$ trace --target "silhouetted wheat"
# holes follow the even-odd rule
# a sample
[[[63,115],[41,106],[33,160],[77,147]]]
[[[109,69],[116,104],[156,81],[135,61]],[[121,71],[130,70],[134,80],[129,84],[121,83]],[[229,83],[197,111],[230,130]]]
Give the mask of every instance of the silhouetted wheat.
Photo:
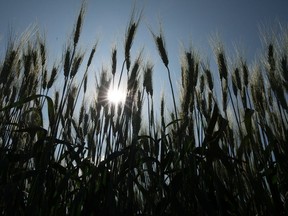
[[[28,31],[21,40],[9,41],[5,55],[0,65],[0,211],[2,215],[189,215],[284,215],[288,213],[287,202],[288,180],[286,159],[288,151],[287,140],[288,136],[287,89],[288,76],[287,53],[287,31],[283,33],[279,39],[265,44],[264,55],[253,65],[249,65],[242,55],[232,66],[226,59],[227,53],[219,42],[214,43],[214,48],[218,70],[210,67],[193,48],[183,51],[180,64],[181,79],[180,100],[176,100],[169,67],[169,60],[162,31],[159,35],[152,35],[161,59],[167,70],[173,101],[173,112],[169,112],[165,95],[161,95],[160,101],[155,101],[154,76],[154,63],[145,59],[141,51],[139,55],[132,59],[131,50],[140,20],[140,16],[135,20],[133,13],[127,28],[123,54],[115,46],[111,52],[111,67],[103,68],[95,75],[96,83],[93,87],[87,78],[91,76],[98,41],[92,48],[88,56],[78,47],[85,10],[84,5],[80,10],[72,36],[73,40],[68,43],[63,51],[63,59],[57,64],[49,62],[46,44],[40,36],[34,37]],[[114,86],[114,79],[125,88],[126,100],[116,105],[107,100],[108,89]],[[91,87],[96,95],[91,102],[86,101]],[[124,60],[118,77],[117,63],[122,56]],[[122,75],[126,63],[127,81]],[[76,83],[75,76],[82,78],[80,83]],[[83,64],[87,56],[87,64]]]

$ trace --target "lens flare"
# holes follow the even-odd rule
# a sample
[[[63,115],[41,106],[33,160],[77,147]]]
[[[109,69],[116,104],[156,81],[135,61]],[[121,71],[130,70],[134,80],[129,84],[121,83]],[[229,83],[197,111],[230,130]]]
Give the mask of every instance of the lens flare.
[[[111,103],[118,104],[124,102],[125,98],[125,94],[124,91],[123,91],[119,89],[109,89],[107,97],[109,102]]]

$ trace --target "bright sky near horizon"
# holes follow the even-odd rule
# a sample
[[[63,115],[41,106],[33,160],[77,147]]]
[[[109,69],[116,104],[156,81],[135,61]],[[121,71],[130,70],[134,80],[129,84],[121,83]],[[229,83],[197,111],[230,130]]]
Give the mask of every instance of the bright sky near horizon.
[[[273,1],[269,0],[146,0],[88,0],[84,24],[80,41],[84,51],[90,52],[91,47],[99,38],[99,46],[95,58],[99,59],[100,64],[96,66],[96,71],[100,70],[103,64],[109,64],[113,44],[119,48],[118,52],[123,52],[123,45],[125,33],[134,3],[137,11],[143,9],[143,16],[132,49],[135,53],[144,47],[144,56],[148,56],[156,66],[154,72],[154,84],[162,83],[168,92],[168,86],[162,73],[163,66],[154,44],[148,25],[154,32],[159,33],[159,20],[163,28],[172,73],[174,80],[180,81],[179,57],[182,42],[187,49],[190,44],[202,53],[206,54],[210,62],[214,61],[209,43],[209,38],[218,32],[226,48],[232,49],[234,44],[241,44],[248,58],[254,58],[254,56],[261,47],[261,42],[259,36],[259,27],[264,26],[274,27],[278,22],[287,27],[288,22],[288,1],[284,0]],[[49,63],[53,64],[55,55],[61,57],[63,48],[73,29],[81,4],[80,0],[7,0],[1,0],[0,5],[0,55],[2,59],[9,35],[9,28],[14,34],[19,35],[30,25],[34,23],[39,27],[40,32],[44,33],[51,58]]]

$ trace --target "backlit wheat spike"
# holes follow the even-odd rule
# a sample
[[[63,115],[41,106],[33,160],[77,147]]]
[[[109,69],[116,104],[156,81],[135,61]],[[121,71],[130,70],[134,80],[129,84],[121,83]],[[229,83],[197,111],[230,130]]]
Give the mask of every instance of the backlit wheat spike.
[[[213,48],[217,63],[219,76],[221,81],[224,79],[225,80],[227,80],[228,76],[228,71],[226,57],[223,43],[222,43],[218,34],[216,34],[214,38],[211,39],[211,44]]]
[[[128,27],[126,32],[125,39],[125,55],[126,67],[129,72],[130,68],[131,61],[130,57],[130,52],[137,29],[140,21],[142,12],[140,12],[140,14],[136,20],[135,19],[135,10],[133,10]]]
[[[160,34],[160,35],[156,37],[156,42],[159,53],[163,62],[166,67],[168,67],[169,62],[166,49],[165,48],[165,43],[163,37],[164,36]]]
[[[70,61],[71,56],[71,52],[70,47],[68,47],[65,54],[64,67],[64,76],[67,77],[68,77],[70,70],[70,63],[71,59]]]
[[[43,90],[45,90],[47,86],[47,70],[45,69],[43,74],[43,78],[42,85]]]
[[[80,108],[79,116],[78,123],[80,126],[81,124],[82,123],[85,110],[84,104],[82,104]]]
[[[280,82],[281,78],[280,74],[278,70],[276,70],[276,64],[274,50],[274,46],[271,44],[269,44],[268,49],[268,78],[272,89],[275,94],[277,99],[280,103],[283,108],[286,109],[288,108],[284,92],[284,87],[283,89],[282,85],[279,85],[279,80]]]
[[[239,72],[239,69],[237,67],[234,70],[233,74],[232,72],[232,85],[233,91],[235,96],[237,97],[238,89],[241,93],[242,89],[242,84]]]
[[[191,98],[191,91],[190,93],[192,86],[192,81],[190,78],[190,73],[189,73],[187,64],[186,57],[182,56],[181,63],[181,101],[181,109],[182,113],[181,114],[185,116],[188,115],[188,109]]]
[[[59,91],[56,91],[54,95],[54,101],[55,111],[57,111],[59,103]]]
[[[30,52],[29,53],[29,50],[27,54],[24,54],[23,61],[24,59],[24,73],[25,77],[29,77],[28,76],[31,71],[30,69],[31,69],[32,60],[32,56]]]
[[[131,62],[130,57],[130,51],[132,44],[136,29],[137,28],[136,23],[132,23],[128,28],[128,33],[126,37],[125,48],[125,55],[126,67],[129,72]]]
[[[272,90],[276,92],[277,87],[278,89],[279,81],[278,72],[276,70],[276,64],[274,54],[274,49],[272,44],[269,44],[268,49],[268,57],[267,55],[268,61],[267,59],[268,65],[268,78],[272,88]]]
[[[138,57],[135,61],[131,70],[130,76],[129,76],[128,80],[127,89],[128,91],[132,90],[134,93],[137,87],[138,78],[140,66],[142,61],[141,52]]]
[[[222,85],[222,95],[223,109],[226,114],[228,103],[228,85],[227,80],[223,80]]]
[[[74,85],[73,84],[71,91],[69,92],[67,104],[66,113],[66,117],[71,116],[72,118],[73,114],[74,109],[73,111],[73,109],[76,96],[77,91],[77,87]]]
[[[37,51],[33,49],[31,52],[32,56],[32,63],[34,68],[40,68],[38,64],[38,52]]]
[[[152,79],[153,67],[152,63],[148,62],[145,67],[144,70],[144,75],[143,86],[147,93],[147,94],[151,94],[149,95],[153,96],[153,88]]]
[[[101,82],[97,83],[97,91],[98,89],[97,96],[97,102],[101,107],[105,108],[107,104],[107,92],[109,88],[111,82],[111,78],[109,77],[106,69],[102,69],[100,76],[100,81]],[[100,111],[98,110],[97,110],[98,112]]]
[[[204,91],[205,83],[205,78],[203,74],[200,76],[200,87],[199,85],[200,89],[201,95]]]
[[[81,31],[82,24],[85,12],[85,9],[83,4],[82,4],[77,20],[77,22],[74,34],[74,40],[73,38],[74,43],[74,47],[76,47],[77,43],[78,43]]]
[[[273,107],[273,103],[274,99],[272,92],[271,86],[270,85],[267,89],[267,97],[265,98],[269,99],[266,101],[268,101],[268,105],[271,107]]]
[[[249,76],[248,67],[246,63],[247,62],[242,61],[241,65],[242,65],[243,80],[245,86],[247,87],[249,83]]]
[[[178,118],[175,96],[172,82],[170,69],[169,68],[168,66],[169,62],[166,49],[165,48],[165,43],[162,31],[162,29],[160,29],[160,32],[158,36],[157,36],[150,30],[159,53],[163,63],[167,69],[169,82],[171,91],[174,108],[174,113],[177,119],[179,119]],[[179,127],[178,121],[177,123],[177,127]]]
[[[95,53],[98,43],[99,42],[97,42],[92,49],[87,63],[87,67],[89,67],[91,63]]]
[[[194,64],[195,62],[194,57],[191,52],[186,52],[185,55],[186,53],[186,58],[188,67],[188,71],[192,74],[193,77],[194,73]]]
[[[242,91],[242,81],[240,75],[239,70],[237,67],[234,72],[235,76],[236,84],[237,84],[237,88],[241,91]]]
[[[133,133],[135,137],[135,135],[137,136],[139,132],[140,131],[142,118],[141,119],[142,103],[141,97],[141,93],[138,89],[137,100],[137,106],[133,108],[132,119]]]
[[[9,75],[15,59],[16,57],[16,53],[17,55],[16,51],[12,50],[10,50],[6,52],[5,60],[4,61],[0,75],[0,83],[6,83],[7,81],[8,75]]]
[[[232,74],[232,89],[235,97],[237,97],[238,91],[238,90],[235,78],[234,78]]]
[[[46,48],[44,43],[43,42],[39,42],[40,50],[41,61],[41,65],[44,66],[46,62]]]
[[[186,52],[186,54],[187,68],[188,72],[189,88],[196,87],[198,80],[198,62],[196,60],[195,54],[191,51],[188,52]]]
[[[83,130],[83,134],[85,137],[88,133],[89,127],[89,115],[85,113],[84,117]]]
[[[53,84],[56,79],[56,77],[58,69],[54,66],[52,70],[50,78],[47,85],[47,89],[50,89],[51,88]]]
[[[213,81],[211,71],[208,69],[204,70],[205,72],[208,85],[208,86],[211,92],[212,90],[213,92],[213,86],[214,88],[213,83]]]
[[[219,70],[220,77],[222,80],[222,78],[226,80],[227,80],[228,73],[226,60],[225,58],[224,51],[223,51],[219,53],[218,53],[217,57],[217,61]]]
[[[207,112],[207,102],[205,98],[203,96],[202,94],[202,98],[200,100],[200,105],[201,111],[207,120],[209,118],[209,114],[211,114]]]
[[[268,56],[269,70],[272,72],[274,72],[276,68],[276,65],[274,55],[274,48],[272,44],[269,44],[268,49]]]
[[[73,62],[70,75],[70,78],[74,77],[76,75],[81,64],[83,59],[83,55],[82,54],[78,54],[80,55],[76,56]]]
[[[266,106],[265,105],[265,86],[263,76],[259,65],[255,65],[254,68],[253,74],[251,82],[251,90],[253,102],[257,109],[257,111],[263,112],[264,111]]]
[[[114,76],[116,72],[117,62],[117,49],[114,47],[112,51],[112,75]]]
[[[251,88],[251,92],[252,98],[255,108],[256,111],[259,111],[261,108],[261,106],[259,106],[259,102],[257,100],[257,91],[256,87],[257,88],[254,84],[255,83],[251,83],[251,87],[249,88]],[[261,99],[260,97],[259,99]]]

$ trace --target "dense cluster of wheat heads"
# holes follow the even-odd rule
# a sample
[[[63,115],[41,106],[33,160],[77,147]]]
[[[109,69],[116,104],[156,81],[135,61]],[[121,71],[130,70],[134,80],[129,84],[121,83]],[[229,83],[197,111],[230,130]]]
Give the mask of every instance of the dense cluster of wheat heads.
[[[71,40],[63,51],[63,60],[48,69],[51,63],[47,62],[47,48],[41,36],[34,38],[24,37],[18,41],[12,41],[8,44],[5,56],[0,65],[0,211],[2,215],[183,215],[283,215],[288,212],[288,165],[287,161],[288,149],[287,141],[288,131],[287,95],[288,87],[288,34],[283,31],[280,38],[266,41],[261,58],[253,65],[248,65],[243,55],[230,64],[222,44],[216,44],[214,48],[218,69],[212,71],[199,54],[192,49],[184,49],[179,70],[181,77],[181,97],[177,100],[170,74],[168,54],[163,34],[152,33],[151,37],[154,41],[170,84],[173,106],[168,114],[163,96],[159,107],[154,106],[153,76],[154,68],[152,62],[144,59],[141,53],[137,56],[131,56],[131,47],[140,23],[140,17],[132,16],[127,28],[123,55],[119,55],[117,47],[113,48],[111,54],[111,67],[102,70],[97,79],[95,100],[90,104],[86,102],[88,76],[95,76],[90,68],[97,48],[97,42],[86,56],[78,46],[85,9],[81,8]],[[126,88],[126,100],[116,105],[107,101],[107,90],[112,87],[118,87],[122,82]],[[124,56],[121,71],[116,71],[120,56]],[[76,83],[75,75],[83,78]],[[159,119],[154,117],[157,110],[160,114]],[[126,71],[127,80],[121,78]],[[118,83],[114,84],[116,77],[120,77]],[[60,80],[62,84],[56,84],[55,80]],[[147,119],[144,125],[142,117]]]

